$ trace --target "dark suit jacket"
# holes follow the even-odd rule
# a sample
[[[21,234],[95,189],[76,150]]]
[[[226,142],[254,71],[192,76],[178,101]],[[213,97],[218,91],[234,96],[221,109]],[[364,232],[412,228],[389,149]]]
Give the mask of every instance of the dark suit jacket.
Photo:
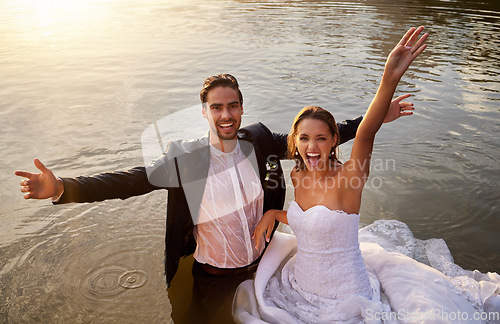
[[[196,223],[210,161],[208,137],[193,141],[174,141],[169,144],[164,154],[147,167],[136,167],[126,171],[104,173],[88,177],[62,178],[64,185],[64,192],[58,203],[81,202],[92,202],[118,198],[123,199],[143,194],[159,189],[168,189],[165,264],[165,272],[168,286],[177,270],[180,258],[194,252],[196,245],[193,235],[193,228]],[[241,149],[248,158],[260,178],[264,193],[264,213],[270,209],[283,209],[285,194],[285,183],[280,160],[286,158],[287,146],[287,134],[273,133],[260,122],[240,129],[238,133]],[[342,143],[354,138],[358,126],[362,118],[358,118],[338,125]]]

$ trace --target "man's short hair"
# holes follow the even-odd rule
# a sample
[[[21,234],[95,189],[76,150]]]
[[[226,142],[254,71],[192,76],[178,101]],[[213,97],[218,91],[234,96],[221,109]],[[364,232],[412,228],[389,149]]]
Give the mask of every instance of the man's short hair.
[[[202,103],[207,103],[207,98],[208,92],[212,89],[218,87],[227,87],[231,88],[237,92],[239,97],[240,105],[243,105],[243,97],[241,91],[239,90],[239,86],[237,81],[235,77],[229,74],[224,73],[214,76],[207,77],[204,81],[203,89],[200,92],[200,99]]]

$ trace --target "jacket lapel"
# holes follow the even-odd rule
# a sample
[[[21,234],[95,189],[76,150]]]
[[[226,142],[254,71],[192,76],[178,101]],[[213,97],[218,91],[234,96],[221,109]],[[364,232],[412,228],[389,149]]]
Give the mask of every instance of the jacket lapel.
[[[187,152],[176,157],[180,180],[194,224],[198,224],[198,217],[208,174],[210,159],[210,148],[207,136],[193,143],[191,143],[190,147],[186,147]]]

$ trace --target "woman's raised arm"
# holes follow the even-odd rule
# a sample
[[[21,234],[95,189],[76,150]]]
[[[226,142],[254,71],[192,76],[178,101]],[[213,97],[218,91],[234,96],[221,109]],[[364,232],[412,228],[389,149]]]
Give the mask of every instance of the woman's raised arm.
[[[369,163],[374,141],[375,135],[382,124],[387,114],[395,89],[401,78],[415,58],[428,46],[424,43],[429,34],[425,34],[418,39],[424,27],[417,28],[410,28],[390,53],[386,62],[383,76],[377,92],[366,113],[357,131],[352,150],[351,158],[348,162],[352,168],[358,175],[367,177],[370,163]]]

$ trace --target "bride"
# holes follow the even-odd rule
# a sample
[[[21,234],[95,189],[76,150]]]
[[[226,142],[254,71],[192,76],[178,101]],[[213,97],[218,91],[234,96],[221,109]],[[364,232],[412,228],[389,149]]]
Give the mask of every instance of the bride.
[[[359,127],[352,148],[350,159],[342,164],[337,158],[339,136],[333,116],[327,111],[319,107],[311,106],[303,108],[295,118],[288,140],[289,155],[297,161],[297,167],[290,173],[295,191],[295,201],[291,202],[288,211],[269,210],[256,228],[254,237],[262,237],[264,232],[271,233],[275,220],[289,224],[296,236],[276,232],[259,266],[255,280],[243,282],[237,290],[233,305],[233,316],[236,322],[245,323],[299,323],[396,322],[400,320],[411,322],[411,317],[438,309],[450,312],[459,310],[471,316],[476,312],[471,304],[446,281],[446,277],[434,269],[403,256],[388,253],[378,245],[366,243],[361,251],[358,239],[359,213],[362,191],[369,175],[370,161],[375,136],[386,115],[397,84],[411,63],[426,47],[427,33],[420,37],[423,27],[409,29],[389,55],[380,86]],[[399,318],[391,316],[397,309]],[[411,267],[404,277],[405,267]]]

